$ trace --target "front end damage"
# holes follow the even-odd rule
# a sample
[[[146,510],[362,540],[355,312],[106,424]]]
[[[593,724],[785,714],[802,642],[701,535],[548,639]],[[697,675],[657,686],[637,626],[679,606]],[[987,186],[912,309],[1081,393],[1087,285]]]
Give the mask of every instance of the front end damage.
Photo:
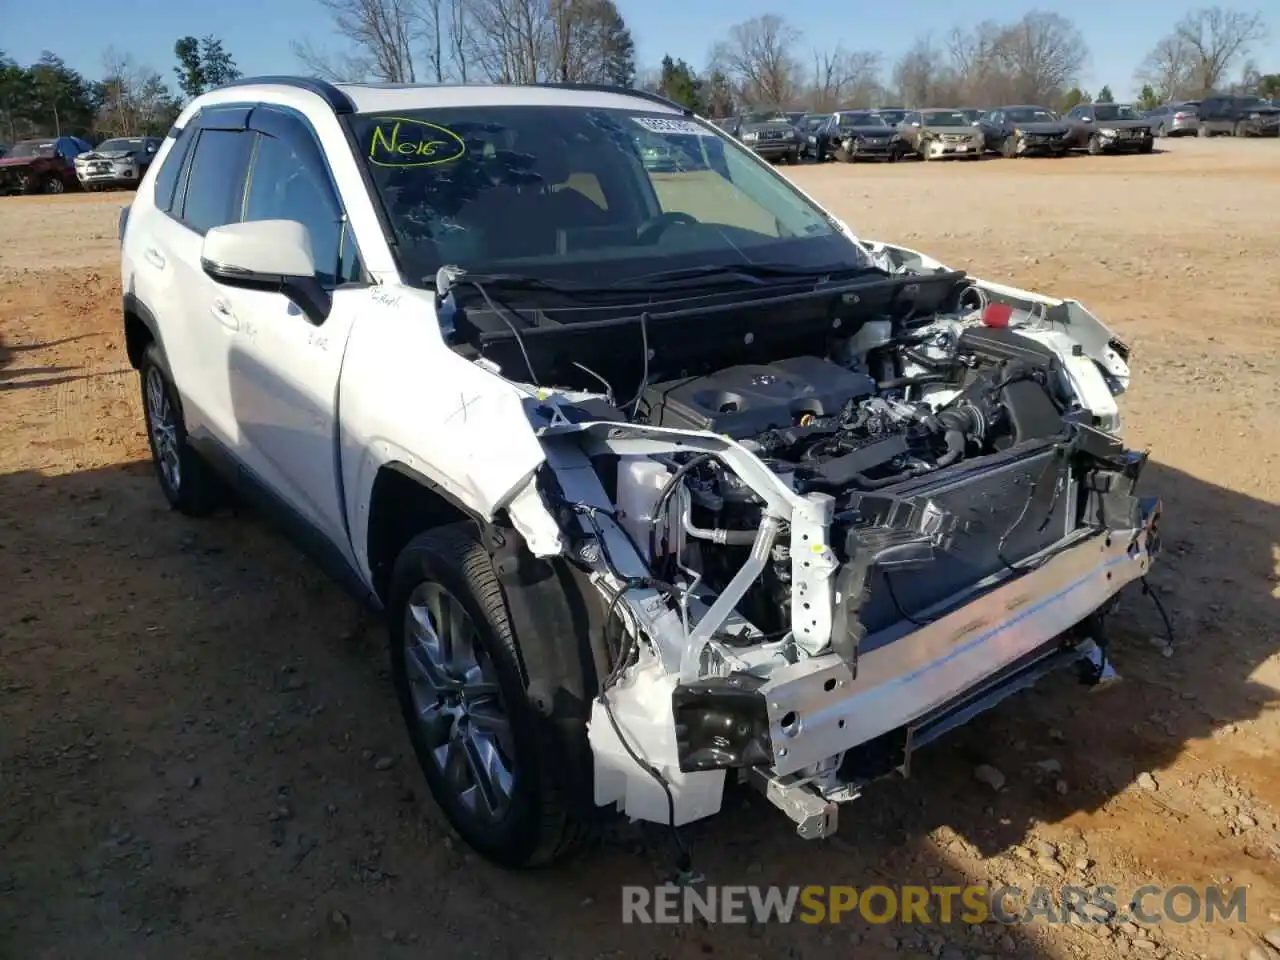
[[[955,310],[890,330],[864,324],[830,357],[802,357],[650,386],[636,417],[597,417],[581,397],[540,394],[529,406],[546,458],[542,471],[504,506],[536,554],[561,550],[587,572],[604,608],[603,628],[590,639],[601,682],[588,722],[596,804],[638,819],[680,825],[718,813],[729,773],[758,787],[810,839],[835,831],[838,805],[884,774],[909,771],[912,752],[1048,673],[1075,664],[1095,672],[1107,653],[1099,619],[1126,585],[1145,576],[1159,548],[1160,503],[1135,492],[1146,456],[1123,448],[1115,399],[1128,385],[1127,349],[1080,305],[977,281]],[[890,274],[928,276],[946,269],[915,251],[869,243],[871,256]]]

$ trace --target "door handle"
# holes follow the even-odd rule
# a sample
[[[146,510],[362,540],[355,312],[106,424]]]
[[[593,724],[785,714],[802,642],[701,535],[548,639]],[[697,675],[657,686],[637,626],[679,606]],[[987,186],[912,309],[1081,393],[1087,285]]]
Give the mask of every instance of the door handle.
[[[211,311],[215,317],[223,326],[231,330],[239,330],[240,324],[229,303],[224,300],[219,298],[214,301],[211,307]]]
[[[152,265],[158,269],[165,269],[166,261],[162,254],[154,248],[147,248],[144,252],[144,258]]]

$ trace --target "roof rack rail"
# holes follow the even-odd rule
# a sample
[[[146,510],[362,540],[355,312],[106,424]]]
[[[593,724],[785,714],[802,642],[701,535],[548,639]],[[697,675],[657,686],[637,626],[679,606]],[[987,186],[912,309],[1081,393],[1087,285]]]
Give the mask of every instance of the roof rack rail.
[[[320,78],[280,75],[238,78],[225,84],[216,89],[253,85],[273,85],[288,86],[307,91],[320,96],[337,115],[350,114],[355,113],[355,105],[350,98],[333,84]]]
[[[635,97],[676,109],[688,116],[694,116],[693,110],[666,97],[644,90],[617,85],[593,83],[553,82],[544,82],[531,85],[546,88],[572,90],[581,90],[602,93],[612,93],[625,96]]]

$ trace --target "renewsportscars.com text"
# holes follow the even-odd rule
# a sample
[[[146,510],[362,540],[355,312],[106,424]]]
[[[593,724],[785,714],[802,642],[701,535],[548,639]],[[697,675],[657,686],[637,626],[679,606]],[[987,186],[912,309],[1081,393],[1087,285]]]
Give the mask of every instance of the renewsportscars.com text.
[[[713,923],[793,923],[821,924],[855,920],[872,923],[952,923],[979,924],[993,921],[1006,924],[1055,923],[1093,924],[1132,921],[1144,925],[1201,923],[1225,920],[1246,922],[1246,890],[1241,888],[1145,885],[1121,896],[1113,886],[1034,887],[1026,890],[1012,886],[871,886],[867,887],[810,885],[801,887],[723,886],[654,888],[633,886],[622,887],[622,919],[624,923],[675,924],[701,921]]]

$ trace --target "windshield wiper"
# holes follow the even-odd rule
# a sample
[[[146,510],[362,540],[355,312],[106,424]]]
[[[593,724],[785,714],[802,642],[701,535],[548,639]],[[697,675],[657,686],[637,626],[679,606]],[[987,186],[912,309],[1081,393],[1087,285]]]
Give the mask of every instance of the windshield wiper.
[[[608,290],[639,290],[648,289],[682,281],[709,278],[721,278],[742,280],[757,285],[761,285],[772,279],[786,279],[822,281],[834,274],[849,271],[849,267],[835,266],[818,269],[765,264],[735,264],[731,265],[704,265],[648,274],[610,284]]]

